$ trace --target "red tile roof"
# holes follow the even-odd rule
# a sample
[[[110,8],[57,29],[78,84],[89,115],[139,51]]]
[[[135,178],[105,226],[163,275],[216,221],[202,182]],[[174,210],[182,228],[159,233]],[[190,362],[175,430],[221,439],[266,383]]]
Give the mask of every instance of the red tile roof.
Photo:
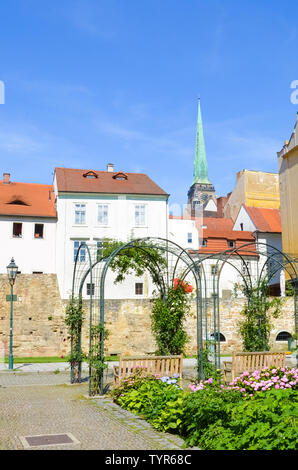
[[[55,202],[54,189],[52,185],[48,185],[14,182],[4,183],[2,179],[0,182],[0,215],[28,216],[45,217],[57,217],[55,206]]]
[[[157,195],[168,196],[168,194],[163,190],[145,174],[139,173],[130,173],[99,171],[94,172],[97,177],[93,178],[84,177],[90,170],[63,168],[57,168],[55,169],[58,191],[61,192],[78,192],[116,194],[130,194],[153,195]],[[119,175],[120,179],[114,178]],[[123,178],[124,174],[128,179]]]
[[[188,219],[195,220],[197,229],[200,237],[207,240],[207,246],[200,247],[199,254],[213,254],[233,249],[228,245],[228,241],[232,241],[235,242],[235,248],[238,248],[249,243],[249,245],[238,251],[239,254],[249,256],[257,256],[256,247],[254,243],[255,239],[251,231],[237,231],[233,230],[234,221],[230,218],[215,218],[207,217],[203,219],[201,218],[189,217]],[[171,219],[186,219],[188,217],[173,216],[169,215]],[[202,224],[205,228],[202,228]]]
[[[202,234],[202,238],[207,240],[207,246],[202,246],[199,250],[199,254],[211,254],[228,250],[232,248],[228,245],[228,241],[232,241],[236,244],[234,248],[238,248],[244,245],[251,243],[255,241],[252,232],[246,231],[237,231],[233,230],[234,221],[230,218],[204,218],[203,223],[204,228],[198,233]],[[254,244],[244,248],[237,253],[249,256],[256,256],[256,246]]]
[[[245,205],[244,206],[252,220],[258,231],[262,232],[281,233],[281,224],[280,209],[270,209],[254,207],[249,207]]]

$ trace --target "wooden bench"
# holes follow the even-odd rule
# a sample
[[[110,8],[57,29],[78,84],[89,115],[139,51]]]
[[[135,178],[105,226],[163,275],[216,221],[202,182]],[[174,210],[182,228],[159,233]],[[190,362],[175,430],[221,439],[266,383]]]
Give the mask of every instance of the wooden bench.
[[[276,368],[285,366],[286,352],[234,352],[232,358],[232,362],[228,362],[226,361],[223,363],[224,367],[224,381],[227,382],[227,373],[231,373],[232,379],[231,377],[232,382],[237,376],[246,371],[251,372],[255,370],[261,370],[267,367],[275,366]]]
[[[179,374],[180,379],[182,379],[183,358],[183,354],[179,355],[165,356],[120,356],[119,361],[119,365],[114,366],[114,387],[120,384],[121,381],[138,372],[144,377],[149,376],[159,375],[160,377],[165,376],[173,377],[173,374]]]

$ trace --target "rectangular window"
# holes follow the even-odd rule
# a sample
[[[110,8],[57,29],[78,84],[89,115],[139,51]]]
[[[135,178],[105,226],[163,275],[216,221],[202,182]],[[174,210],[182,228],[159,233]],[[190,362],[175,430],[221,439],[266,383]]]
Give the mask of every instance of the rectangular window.
[[[22,223],[13,223],[13,237],[16,238],[21,238],[22,236]]]
[[[145,224],[145,205],[135,205],[135,225],[138,226],[144,226]]]
[[[75,224],[79,225],[86,224],[86,204],[81,204],[77,203],[76,205],[75,203]]]
[[[234,248],[235,246],[235,241],[228,240],[230,241],[228,241],[228,245],[230,248]]]
[[[44,224],[35,224],[34,233],[34,237],[37,238],[43,238],[44,230]]]
[[[246,262],[242,261],[241,270],[243,275],[249,275],[251,271],[251,266],[249,261]]]
[[[143,293],[143,283],[135,283],[135,294],[138,295],[142,295]]]
[[[213,276],[217,275],[217,265],[212,265],[211,268],[211,275]]]
[[[108,225],[108,215],[109,209],[108,205],[104,204],[106,205],[98,205],[98,224],[101,225]]]
[[[89,283],[87,283],[87,296],[90,296],[91,294],[91,284]],[[95,290],[95,286],[93,282],[92,284],[92,296],[94,296]]]
[[[187,237],[188,241],[188,243],[192,243],[192,233],[188,233]]]
[[[74,241],[74,260],[75,262],[76,260],[77,253],[81,244],[83,245],[80,250],[79,253],[78,259],[77,261],[79,262],[85,262],[86,260],[86,246],[84,241]]]
[[[207,245],[207,239],[203,239],[202,242],[202,246],[206,247]]]

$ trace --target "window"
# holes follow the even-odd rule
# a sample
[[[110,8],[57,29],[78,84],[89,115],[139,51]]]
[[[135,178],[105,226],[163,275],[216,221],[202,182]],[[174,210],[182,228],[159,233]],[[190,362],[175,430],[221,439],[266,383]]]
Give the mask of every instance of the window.
[[[77,253],[81,244],[83,245],[80,250],[79,253],[78,259],[77,261],[79,262],[85,262],[86,260],[86,246],[84,241],[74,241],[74,260],[75,262],[76,260]]]
[[[145,224],[145,205],[136,205],[135,208],[135,225],[138,226],[144,226]]]
[[[109,209],[108,205],[104,205],[100,204],[102,205],[98,205],[98,224],[101,225],[108,225],[108,215]]]
[[[213,332],[210,336],[212,340],[218,341],[218,333],[215,333],[215,336]],[[221,333],[219,333],[219,341],[221,342],[225,342],[226,340],[225,336]]]
[[[75,204],[75,224],[81,225],[82,224],[86,224],[86,204],[82,204],[79,203]]]
[[[95,286],[93,282],[92,284],[92,291],[91,288],[91,284],[89,283],[87,283],[87,296],[90,296],[92,294],[93,297],[95,292]]]
[[[249,275],[251,272],[251,266],[249,261],[246,262],[242,261],[241,267],[241,271],[243,275]]]
[[[228,245],[230,248],[234,248],[235,246],[235,241],[228,240]]]
[[[287,341],[292,338],[292,336],[289,332],[283,331],[279,333],[276,338],[276,341]]]
[[[206,247],[207,245],[207,239],[203,239],[202,242],[202,246]]]
[[[98,178],[98,177],[97,173],[91,170],[87,172],[88,173],[83,174],[83,177],[90,179],[94,179]]]
[[[135,283],[135,294],[138,295],[142,295],[143,293],[143,283]]]
[[[103,256],[103,250],[104,246],[103,241],[99,240],[97,240],[96,245],[97,252],[96,250],[97,261],[101,259]]]
[[[32,274],[38,274],[36,275],[43,274],[43,272],[41,271],[33,271]]]
[[[218,270],[217,269],[217,265],[211,265],[211,275],[213,276],[217,275]]]
[[[13,223],[13,237],[16,238],[21,238],[22,236],[22,223]]]
[[[35,238],[43,238],[44,228],[44,224],[35,224],[34,235]]]
[[[187,237],[188,241],[188,243],[192,243],[192,233],[188,233]]]
[[[240,230],[243,231],[244,230],[244,226],[243,223],[240,223]]]

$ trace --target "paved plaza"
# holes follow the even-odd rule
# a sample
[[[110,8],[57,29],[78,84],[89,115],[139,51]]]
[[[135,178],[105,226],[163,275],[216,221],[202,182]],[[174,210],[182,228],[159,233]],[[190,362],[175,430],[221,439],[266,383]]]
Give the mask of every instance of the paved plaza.
[[[82,369],[82,383],[71,385],[69,367],[67,363],[53,363],[51,364],[15,364],[14,371],[8,371],[5,365],[0,372],[0,450],[46,449],[105,450],[182,450],[183,440],[172,434],[158,432],[147,422],[116,405],[110,397],[98,398],[88,398],[88,370],[86,365]],[[30,447],[25,438],[29,436],[56,435],[61,434],[71,436],[73,442],[66,444],[42,445]],[[183,366],[183,377],[189,380],[196,377],[196,359],[185,359]],[[108,387],[112,385],[112,378],[113,363],[109,363],[109,367],[105,375],[105,383]],[[288,365],[295,365],[295,357],[290,357],[286,359]]]
[[[32,364],[30,371],[28,366],[15,365],[16,369],[12,371],[0,371],[0,450],[22,450],[27,448],[38,449],[51,449],[118,450],[175,450],[182,449],[183,440],[176,436],[170,434],[157,432],[150,424],[114,404],[111,398],[88,398],[88,389],[87,370],[83,368],[83,383],[70,385],[70,375],[68,370],[61,364]],[[24,437],[42,435],[57,435],[67,434],[75,438],[71,444],[29,447],[24,445]],[[111,364],[106,378],[106,383],[111,382]]]

